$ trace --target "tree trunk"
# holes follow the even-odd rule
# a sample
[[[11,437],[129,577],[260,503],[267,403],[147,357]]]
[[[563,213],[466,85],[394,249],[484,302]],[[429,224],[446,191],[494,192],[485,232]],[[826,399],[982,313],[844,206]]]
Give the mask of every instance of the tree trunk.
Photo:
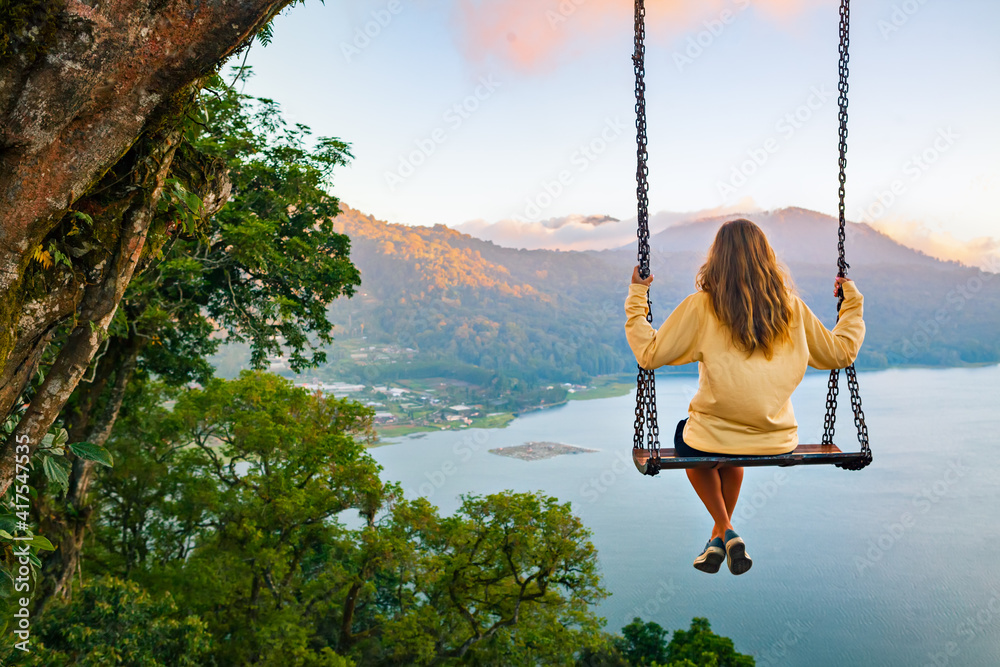
[[[18,426],[0,452],[0,494],[9,487],[14,474],[12,441],[25,434],[35,448],[75,388],[99,346],[141,258],[157,200],[179,138],[177,129],[197,82],[254,35],[289,0],[217,0],[207,3],[194,0],[114,0],[89,5],[78,0],[47,3],[46,31],[29,25],[44,45],[4,56],[0,63],[0,369],[0,415],[9,415],[31,378],[55,326],[72,314],[76,324]],[[83,270],[58,266],[42,272],[31,258],[44,249],[40,244],[75,210],[81,210],[81,200],[97,208],[103,217],[93,232],[94,255],[104,258]],[[135,186],[116,201],[108,196],[109,174]]]
[[[142,0],[111,0],[89,4],[76,0],[66,0],[54,22],[57,28],[42,53],[15,55],[0,71],[0,209],[0,291],[10,288],[18,278],[18,268],[30,246],[129,149],[163,101],[208,73],[249,38],[285,4],[288,0],[218,0],[214,2]]]
[[[70,443],[85,441],[104,446],[109,438],[122,406],[126,389],[133,376],[147,336],[135,328],[135,321],[140,319],[148,304],[141,299],[127,303],[128,336],[109,339],[107,348],[97,361],[92,380],[77,385],[73,394],[73,412],[63,415]],[[53,596],[68,598],[73,574],[78,571],[84,539],[94,516],[94,508],[88,500],[88,492],[97,470],[96,463],[69,455],[73,466],[65,499],[49,506],[39,497],[38,512],[42,530],[58,548],[43,562],[43,577],[36,596],[37,614]],[[184,183],[185,187],[203,202],[199,213],[204,220],[219,211],[228,199],[231,186],[223,163],[184,146],[183,150],[173,151],[169,167],[170,173]],[[156,189],[162,181],[163,166],[153,171],[146,189],[152,188],[153,193],[128,210],[127,215],[139,216],[139,207],[143,207],[143,216],[153,216],[157,209]],[[159,265],[148,252],[135,270],[148,268],[148,264]],[[150,163],[149,155],[137,150],[142,163]],[[111,186],[111,200],[127,197],[126,193],[114,193]],[[130,184],[116,186],[131,192],[138,188]],[[104,402],[99,414],[92,418],[103,398]],[[167,142],[159,144],[157,150],[166,151]],[[119,179],[113,174],[109,179],[113,186]],[[112,388],[105,399],[104,393],[110,382]],[[108,275],[120,275],[119,271]]]
[[[82,295],[83,285],[66,284],[63,288],[57,288],[42,299],[29,303],[20,317],[17,327],[19,334],[9,363],[4,365],[0,372],[0,406],[12,406],[22,394],[35,373],[42,354],[55,333],[56,323],[66,318],[75,311]]]
[[[50,515],[48,525],[43,526],[44,532],[59,548],[47,556],[43,565],[42,578],[36,598],[36,614],[40,614],[52,597],[70,598],[70,584],[80,562],[83,544],[93,513],[93,507],[88,501],[88,492],[94,476],[96,462],[75,457],[64,505]],[[98,379],[84,399],[79,420],[70,433],[69,442],[88,442],[102,446],[106,444],[121,408],[127,386],[135,371],[142,344],[140,339],[133,335],[113,352],[102,358],[98,373]],[[114,379],[107,401],[100,415],[88,429],[90,415],[112,374]]]
[[[143,247],[174,153],[181,138],[181,131],[172,129],[150,139],[148,150],[138,150],[135,163],[143,165],[148,172],[134,171],[129,205],[121,219],[122,236],[116,252],[98,280],[87,285],[79,309],[78,323],[64,344],[24,415],[10,436],[7,445],[0,457],[0,496],[7,490],[15,475],[15,449],[10,442],[26,442],[33,453],[73,392],[107,334],[107,330],[142,254]]]

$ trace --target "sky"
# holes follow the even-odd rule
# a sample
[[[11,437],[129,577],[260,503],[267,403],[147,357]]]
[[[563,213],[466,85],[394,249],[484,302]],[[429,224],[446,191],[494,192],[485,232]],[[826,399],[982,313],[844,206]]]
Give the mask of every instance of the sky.
[[[350,143],[355,159],[335,175],[333,191],[348,205],[389,222],[474,228],[511,220],[529,228],[562,216],[635,217],[635,146],[631,3],[623,0],[353,0],[310,0],[277,16],[270,45],[255,44],[246,58],[254,73],[244,92],[278,100],[290,120],[309,125],[317,136],[336,136]],[[646,74],[651,212],[746,211],[796,206],[837,215],[837,76],[838,2],[831,0],[648,0]],[[1000,221],[995,204],[1000,187],[1000,39],[1000,3],[993,0],[872,0],[852,3],[847,218],[871,223],[915,247],[949,258],[968,259],[1000,249]]]

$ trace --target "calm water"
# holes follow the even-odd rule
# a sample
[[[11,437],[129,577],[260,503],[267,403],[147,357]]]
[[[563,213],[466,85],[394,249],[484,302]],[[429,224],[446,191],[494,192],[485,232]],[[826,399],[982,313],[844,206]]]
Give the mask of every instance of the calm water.
[[[637,615],[671,629],[686,628],[694,615],[709,618],[715,631],[734,639],[738,650],[755,655],[759,665],[1000,666],[1000,535],[997,449],[1000,443],[1000,366],[974,369],[894,370],[861,374],[860,380],[875,462],[862,473],[824,467],[748,468],[734,523],[755,562],[749,573],[735,578],[724,568],[716,575],[701,574],[690,565],[710,534],[711,521],[681,471],[667,471],[652,479],[638,474],[630,462],[633,397],[582,401],[516,419],[506,429],[445,432],[406,438],[371,451],[385,469],[384,478],[401,481],[409,496],[426,495],[447,514],[458,506],[458,494],[540,490],[566,501],[592,530],[607,588],[614,594],[597,608],[614,632]],[[808,375],[793,399],[803,441],[819,442],[826,375]],[[660,377],[657,383],[661,431],[671,435],[695,389],[695,377]],[[521,444],[529,440],[551,440],[601,450],[594,453],[529,462],[488,454],[488,448]],[[848,405],[838,413],[838,442],[844,450],[856,446]]]

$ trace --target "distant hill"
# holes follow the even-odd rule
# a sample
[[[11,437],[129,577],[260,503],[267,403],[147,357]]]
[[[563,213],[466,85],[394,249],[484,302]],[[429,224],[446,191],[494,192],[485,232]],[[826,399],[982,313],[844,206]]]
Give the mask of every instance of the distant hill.
[[[765,231],[779,258],[789,264],[822,263],[835,267],[837,255],[837,221],[832,217],[802,208],[786,208],[778,210],[747,215],[705,218],[670,227],[652,237],[650,243],[652,252],[694,252],[704,254],[710,245],[717,229],[724,222],[739,216],[751,219]],[[853,266],[917,265],[931,268],[946,263],[904,246],[864,223],[848,223],[845,250],[848,261]]]
[[[360,340],[414,349],[429,373],[461,368],[483,377],[518,378],[532,382],[581,382],[594,375],[632,371],[636,365],[623,335],[623,301],[635,256],[634,246],[582,252],[504,248],[443,226],[414,227],[384,222],[345,206],[335,224],[352,238],[352,258],[361,271],[363,284],[357,296],[332,305],[332,317],[338,325],[334,354],[341,372],[372,378],[402,373],[403,369],[367,360],[356,363],[335,348],[356,348]],[[851,274],[866,297],[867,338],[857,365],[865,369],[907,364],[954,365],[1000,361],[1000,276],[941,261],[905,247],[865,225],[850,224],[846,247]],[[764,228],[780,257],[789,267],[800,294],[829,327],[834,323],[836,302],[831,293],[836,267],[836,219],[804,209],[791,208],[748,216]],[[660,322],[680,300],[693,291],[694,276],[719,224],[734,215],[672,225],[652,237],[654,318]]]

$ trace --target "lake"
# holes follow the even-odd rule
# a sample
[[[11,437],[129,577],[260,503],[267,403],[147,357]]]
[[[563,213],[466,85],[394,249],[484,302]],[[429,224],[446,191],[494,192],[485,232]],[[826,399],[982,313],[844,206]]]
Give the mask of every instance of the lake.
[[[755,655],[758,665],[1000,666],[1000,486],[997,482],[997,448],[1000,442],[1000,366],[952,369],[895,369],[858,375],[874,457],[873,465],[857,473],[832,467],[748,468],[733,525],[746,541],[755,565],[748,573],[735,578],[725,567],[715,576],[698,572],[691,564],[710,534],[711,520],[681,471],[665,471],[653,478],[640,475],[630,462],[634,396],[580,401],[517,418],[504,429],[451,431],[402,438],[370,451],[384,468],[383,479],[400,481],[409,497],[425,495],[445,513],[455,511],[461,494],[540,490],[568,502],[592,531],[609,597],[596,608],[615,633],[636,615],[670,629],[687,628],[693,616],[707,616],[715,632],[733,638],[738,651]],[[808,374],[793,398],[802,442],[820,442],[827,374]],[[694,376],[663,376],[656,379],[661,432],[671,437],[697,385]],[[551,440],[600,451],[527,462],[489,453],[490,448]],[[843,376],[836,442],[845,450],[858,448]]]

